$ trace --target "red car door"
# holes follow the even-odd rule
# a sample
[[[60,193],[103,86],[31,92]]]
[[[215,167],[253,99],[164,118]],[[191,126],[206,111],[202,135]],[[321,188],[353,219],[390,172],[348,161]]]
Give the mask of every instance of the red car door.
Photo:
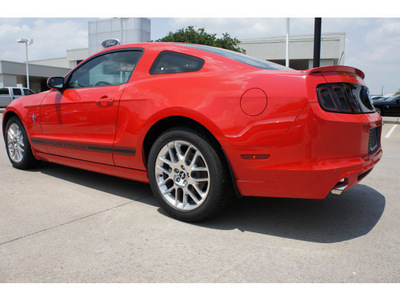
[[[130,50],[128,51],[114,51],[99,55],[87,61],[72,72],[65,80],[64,88],[59,90],[52,90],[42,102],[41,111],[42,140],[46,147],[48,153],[61,156],[88,161],[113,165],[113,145],[116,127],[119,100],[130,77],[143,51]]]

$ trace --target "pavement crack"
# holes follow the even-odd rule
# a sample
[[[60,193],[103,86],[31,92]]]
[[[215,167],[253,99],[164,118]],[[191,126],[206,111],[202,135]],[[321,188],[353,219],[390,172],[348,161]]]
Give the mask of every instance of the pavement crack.
[[[123,203],[119,205],[100,211],[81,217],[73,220],[56,225],[40,230],[19,237],[0,243],[0,246],[28,237],[38,234],[69,224],[88,218],[93,216],[98,215],[111,210],[124,206],[133,202],[131,199],[129,202]],[[151,194],[147,194],[137,199],[132,199],[135,201],[151,196]]]

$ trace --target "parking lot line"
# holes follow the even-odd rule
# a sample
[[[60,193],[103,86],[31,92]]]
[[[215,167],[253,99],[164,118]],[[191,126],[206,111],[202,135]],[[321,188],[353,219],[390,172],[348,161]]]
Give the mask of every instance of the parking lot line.
[[[397,126],[397,124],[393,125],[393,126],[385,136],[385,138],[390,138],[391,135]]]

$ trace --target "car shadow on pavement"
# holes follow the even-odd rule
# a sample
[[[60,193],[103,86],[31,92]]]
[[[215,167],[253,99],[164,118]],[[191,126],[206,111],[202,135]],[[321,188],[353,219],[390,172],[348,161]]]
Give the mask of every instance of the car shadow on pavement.
[[[128,200],[139,201],[146,204],[154,206],[158,206],[156,201],[153,199],[149,185],[145,183],[130,180],[126,179],[98,173],[76,168],[45,162],[41,162],[40,166],[36,168],[28,170],[26,171],[38,172],[77,184],[113,195],[125,198]]]
[[[335,243],[353,239],[365,235],[373,229],[380,219],[385,209],[385,197],[377,191],[363,184],[358,184],[342,194],[341,196],[329,195],[324,199],[298,199],[245,197],[234,200],[227,208],[211,219],[200,223],[190,224],[192,226],[199,226],[216,230],[232,230],[237,229],[243,232],[251,232],[280,237],[319,243]],[[151,192],[148,184],[133,181],[51,163],[43,162],[40,167],[32,170],[32,172],[39,172],[107,193],[154,206],[159,207]],[[170,218],[162,208],[158,208],[158,212]]]
[[[365,185],[358,184],[339,196],[329,195],[324,199],[296,199],[274,198],[258,198],[246,197],[236,200],[223,212],[215,218],[197,225],[211,228],[225,230],[238,229],[243,232],[252,232],[293,239],[319,243],[335,243],[353,239],[367,234],[375,227],[384,212],[385,206],[385,197],[375,190]]]

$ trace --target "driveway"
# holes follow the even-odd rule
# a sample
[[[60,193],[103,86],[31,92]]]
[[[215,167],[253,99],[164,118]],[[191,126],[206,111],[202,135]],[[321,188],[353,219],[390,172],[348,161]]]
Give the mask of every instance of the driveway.
[[[400,282],[400,203],[399,198],[400,150],[400,128],[395,128],[389,138],[385,138],[394,125],[385,124],[382,136],[384,155],[380,163],[362,182],[340,196],[330,195],[324,200],[263,198],[244,198],[235,201],[221,214],[206,222],[193,224],[177,221],[165,215],[152,196],[148,185],[127,180],[48,163],[29,171],[13,169],[7,157],[3,140],[0,141],[0,282],[223,282]]]

